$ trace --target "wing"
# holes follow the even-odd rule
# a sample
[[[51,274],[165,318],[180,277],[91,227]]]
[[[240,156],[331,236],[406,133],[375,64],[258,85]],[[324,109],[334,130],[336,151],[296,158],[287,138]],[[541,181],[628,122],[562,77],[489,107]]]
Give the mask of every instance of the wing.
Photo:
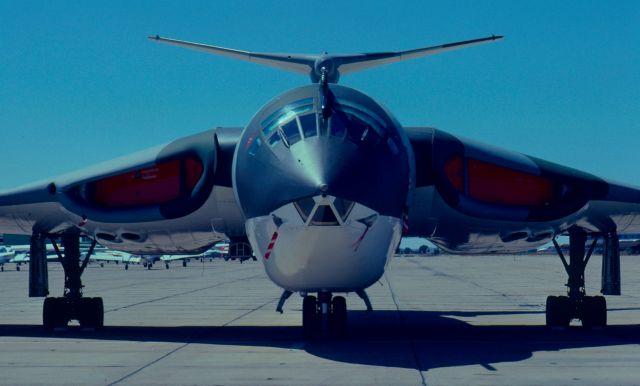
[[[139,254],[164,254],[200,252],[221,239],[244,234],[244,222],[231,187],[231,166],[236,142],[241,132],[240,128],[218,128],[177,140],[171,143],[84,170],[0,194],[0,233],[31,235],[34,230],[43,233],[55,234],[75,228],[109,248]]]
[[[409,213],[410,234],[428,238],[446,250],[461,253],[511,253],[533,249],[576,225],[591,233],[616,232],[620,234],[640,232],[640,188],[614,183],[580,171],[532,157],[463,139],[433,128],[406,128],[416,159],[416,191]]]

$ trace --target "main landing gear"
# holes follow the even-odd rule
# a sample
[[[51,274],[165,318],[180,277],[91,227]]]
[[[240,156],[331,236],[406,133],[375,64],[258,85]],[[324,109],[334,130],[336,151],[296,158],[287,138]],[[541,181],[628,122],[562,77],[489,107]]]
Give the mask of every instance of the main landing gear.
[[[49,297],[45,299],[43,310],[43,328],[50,330],[54,328],[66,327],[70,320],[78,320],[81,327],[98,329],[103,327],[104,321],[104,310],[102,298],[83,298],[81,277],[95,246],[95,240],[81,264],[80,261],[79,234],[62,234],[62,242],[64,246],[64,256],[60,251],[55,241],[51,240],[63,266],[65,277],[64,297]],[[31,246],[32,256],[44,257],[44,263],[46,266],[46,252],[43,235],[33,236]]]
[[[580,319],[584,327],[604,327],[607,323],[607,310],[606,299],[602,296],[586,296],[584,274],[586,266],[595,248],[597,241],[596,236],[587,252],[585,246],[587,234],[582,228],[574,227],[569,230],[569,264],[566,260],[559,245],[553,240],[556,249],[568,275],[568,296],[548,296],[546,303],[546,325],[550,327],[568,327],[572,319]],[[619,252],[617,235],[610,233],[605,235],[605,246],[603,254],[603,286],[602,293],[609,295],[620,295]]]

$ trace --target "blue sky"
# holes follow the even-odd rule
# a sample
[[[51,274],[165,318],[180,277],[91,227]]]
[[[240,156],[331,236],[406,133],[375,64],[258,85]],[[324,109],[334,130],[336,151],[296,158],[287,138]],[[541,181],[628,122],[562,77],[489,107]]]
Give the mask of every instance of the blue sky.
[[[612,179],[640,185],[640,1],[595,2],[515,1],[410,2],[192,1],[55,1],[0,1],[0,133],[2,137],[0,190],[63,173],[217,126],[244,126],[262,105],[283,91],[309,82],[306,77],[252,64],[153,43],[145,38],[152,34],[248,50],[304,53],[402,50],[498,34],[507,36],[500,42],[392,65],[341,78],[341,83],[364,91],[388,107],[402,124],[429,126],[570,166]]]

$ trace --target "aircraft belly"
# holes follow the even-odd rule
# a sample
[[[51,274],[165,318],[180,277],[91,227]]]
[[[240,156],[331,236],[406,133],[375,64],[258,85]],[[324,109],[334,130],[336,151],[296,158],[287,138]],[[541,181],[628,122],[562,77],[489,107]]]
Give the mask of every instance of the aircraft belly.
[[[380,278],[389,259],[400,241],[402,225],[400,219],[387,216],[379,216],[376,222],[367,230],[366,226],[356,221],[348,222],[339,226],[307,226],[301,221],[285,221],[280,227],[276,226],[271,216],[262,216],[247,220],[246,225],[247,234],[255,254],[263,261],[267,274],[274,283],[281,287],[292,291],[311,292],[321,291],[348,292],[368,287]]]

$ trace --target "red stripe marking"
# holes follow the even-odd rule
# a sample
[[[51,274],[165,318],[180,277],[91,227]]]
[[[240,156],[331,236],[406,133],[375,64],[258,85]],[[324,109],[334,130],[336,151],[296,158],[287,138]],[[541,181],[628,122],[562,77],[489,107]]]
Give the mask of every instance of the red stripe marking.
[[[267,259],[269,258],[275,244],[275,242],[278,236],[278,233],[279,232],[275,231],[272,236],[271,240],[265,253],[265,259]]]

